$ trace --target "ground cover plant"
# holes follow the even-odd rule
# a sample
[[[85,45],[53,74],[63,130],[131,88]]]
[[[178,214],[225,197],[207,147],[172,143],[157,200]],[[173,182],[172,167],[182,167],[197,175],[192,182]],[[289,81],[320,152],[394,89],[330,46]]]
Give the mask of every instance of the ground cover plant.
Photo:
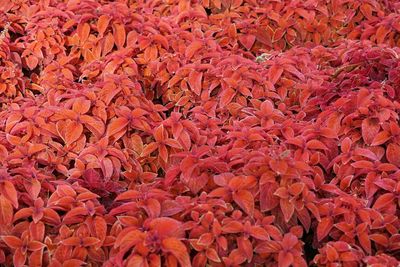
[[[395,0],[150,0],[0,0],[0,266],[102,266],[106,267],[135,266],[250,266],[360,266],[383,267],[400,266],[400,124],[400,2]]]

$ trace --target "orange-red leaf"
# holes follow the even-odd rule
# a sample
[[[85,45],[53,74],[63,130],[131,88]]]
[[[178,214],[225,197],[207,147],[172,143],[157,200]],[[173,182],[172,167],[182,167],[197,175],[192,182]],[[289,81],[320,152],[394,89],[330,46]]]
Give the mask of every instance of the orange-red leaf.
[[[107,15],[101,15],[98,20],[97,25],[97,30],[100,36],[102,36],[106,30],[109,24],[110,20],[109,16]]]
[[[379,26],[376,32],[376,40],[378,44],[380,44],[384,43],[384,41],[387,35],[390,33],[391,29],[383,25]]]
[[[329,233],[333,226],[333,219],[330,217],[325,217],[321,219],[322,220],[318,223],[317,230],[317,235],[318,241],[320,241],[329,234]]]
[[[110,122],[107,128],[107,133],[110,137],[111,136],[121,131],[128,125],[129,121],[124,117],[119,117]]]
[[[11,203],[17,210],[18,207],[18,197],[17,192],[15,188],[13,183],[9,181],[5,180],[4,182],[3,180],[2,191],[3,189],[2,193]]]
[[[196,95],[200,96],[201,92],[202,84],[202,80],[203,74],[204,73],[193,70],[189,73],[188,80],[188,82],[190,87]]]
[[[185,53],[185,58],[189,60],[190,59],[192,58],[195,53],[199,50],[200,50],[203,45],[203,43],[199,41],[194,41],[186,48]]]
[[[157,150],[158,146],[158,144],[154,142],[151,143],[144,147],[143,151],[142,152],[141,157],[145,157],[149,155],[156,150]]]
[[[307,142],[306,147],[309,149],[313,149],[328,150],[328,149],[325,144],[318,140],[311,140]]]
[[[66,129],[65,140],[67,145],[71,144],[79,139],[83,131],[83,126],[79,122],[71,121],[68,125]]]
[[[120,49],[124,46],[126,38],[126,33],[124,25],[118,23],[114,23],[116,24],[113,24],[113,34],[116,46]]]
[[[206,250],[206,254],[207,258],[214,262],[218,262],[218,263],[222,261],[220,259],[218,255],[218,254],[215,249],[211,248],[209,248]]]
[[[280,202],[280,207],[282,212],[284,216],[285,221],[288,223],[293,215],[294,211],[294,205],[288,200],[290,199],[282,199],[281,197]]]
[[[33,55],[31,55],[27,57],[26,60],[27,65],[31,71],[32,70],[35,69],[39,62],[39,61],[37,57]]]
[[[382,195],[376,200],[376,201],[373,206],[374,209],[378,210],[383,208],[391,204],[393,204],[393,201],[395,197],[393,193],[386,193]]]
[[[272,65],[270,69],[269,70],[268,75],[269,81],[273,84],[274,84],[278,81],[282,74],[284,70],[283,68],[277,65]]]
[[[382,131],[375,135],[374,136],[373,140],[371,144],[373,146],[377,146],[385,143],[393,136],[387,131]]]
[[[76,99],[74,103],[73,102],[72,110],[80,114],[84,114],[88,112],[91,106],[91,101],[86,99],[81,98],[77,98],[79,99]]]
[[[226,88],[228,89],[223,90],[220,95],[220,104],[221,106],[225,106],[229,104],[232,100],[234,97],[236,93],[234,89],[230,88]]]
[[[0,225],[11,225],[11,224],[13,220],[13,208],[11,203],[5,196],[1,195],[0,196]]]
[[[20,267],[24,266],[24,265],[26,261],[27,254],[22,252],[22,248],[18,248],[14,253],[13,258],[13,262],[14,266],[12,267]]]
[[[94,231],[95,229],[96,236],[100,241],[104,241],[106,237],[107,233],[107,224],[104,218],[100,216],[96,216],[93,222],[94,226]]]
[[[386,157],[390,163],[391,163],[397,166],[398,167],[400,167],[400,146],[394,143],[391,143],[387,146],[386,151]]]
[[[234,193],[233,194],[233,199],[242,209],[244,211],[248,214],[252,216],[254,211],[254,198],[252,194],[252,193],[247,190],[240,190]]]
[[[380,127],[378,119],[371,118],[367,118],[362,121],[362,123],[361,128],[364,141],[367,144],[371,144],[375,137],[379,132]]]
[[[2,240],[6,243],[7,246],[14,249],[18,249],[18,248],[22,247],[23,243],[21,239],[15,236],[7,235],[9,236],[2,236]]]
[[[87,23],[83,23],[85,24],[79,24],[77,29],[79,38],[81,42],[85,42],[89,36],[90,32],[90,25]]]
[[[171,253],[178,261],[182,267],[190,267],[191,265],[190,258],[186,247],[182,242],[175,238],[167,238],[162,241],[162,247],[163,251]]]

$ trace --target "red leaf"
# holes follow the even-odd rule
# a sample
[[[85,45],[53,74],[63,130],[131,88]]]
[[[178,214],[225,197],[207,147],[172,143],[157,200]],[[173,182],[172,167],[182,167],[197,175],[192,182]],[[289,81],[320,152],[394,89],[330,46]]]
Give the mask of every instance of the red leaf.
[[[271,159],[269,162],[269,164],[270,168],[278,174],[281,175],[286,174],[286,173],[288,169],[288,165],[286,161],[284,160],[277,160]]]
[[[391,143],[387,146],[386,151],[386,157],[389,162],[397,166],[398,167],[400,167],[400,146],[394,143]]]
[[[298,182],[299,183],[295,183],[291,185],[290,186],[288,190],[289,193],[293,196],[297,196],[301,194],[302,193],[305,186],[304,183]]]
[[[270,238],[268,232],[263,228],[259,226],[252,226],[250,230],[250,235],[256,238],[257,239],[266,241],[267,240]]]
[[[109,123],[108,127],[107,128],[107,133],[110,137],[111,136],[121,131],[127,126],[129,122],[126,118],[122,117],[115,119]]]
[[[166,140],[165,139],[165,144],[171,147],[179,149],[182,149],[182,147],[180,143],[174,139],[170,139],[170,138]]]
[[[91,105],[91,101],[86,99],[80,98],[78,98],[73,104],[72,110],[80,114],[84,114],[88,112],[90,109]]]
[[[371,144],[373,146],[377,146],[383,144],[389,140],[391,139],[392,135],[387,131],[382,131],[375,135],[374,136],[373,140]]]
[[[356,155],[366,157],[369,159],[374,161],[379,160],[379,159],[375,153],[368,149],[358,148],[356,148],[353,153]]]
[[[67,259],[69,260],[65,260],[62,264],[60,262],[60,266],[67,267],[79,267],[85,264],[85,262],[77,259]]]
[[[103,122],[100,119],[85,115],[84,115],[80,117],[81,122],[85,124],[86,128],[87,128],[98,138],[96,139],[101,139],[101,138],[105,131],[105,127]]]
[[[293,254],[289,252],[281,251],[280,250],[278,257],[278,267],[290,267],[294,260]]]
[[[382,195],[381,195],[376,201],[373,206],[373,208],[378,210],[383,208],[391,204],[393,204],[393,201],[395,197],[393,193],[386,193]]]
[[[200,96],[202,87],[202,80],[203,74],[204,73],[193,70],[189,73],[188,80],[189,85],[193,91],[196,95]]]
[[[363,249],[370,255],[371,253],[371,242],[367,232],[365,230],[364,232],[358,233],[358,239]]]
[[[239,233],[243,231],[243,225],[239,222],[233,221],[231,221],[223,225],[222,230],[223,232],[228,233]]]
[[[22,240],[17,237],[13,236],[2,236],[2,240],[6,243],[7,246],[14,249],[18,249],[18,248],[22,247],[23,243]]]
[[[186,177],[183,180],[185,183],[194,194],[196,194],[206,186],[209,180],[209,174],[205,173],[202,173],[202,174],[198,176],[194,176]]]
[[[243,34],[238,37],[239,41],[247,50],[251,50],[251,49],[255,42],[256,38],[254,35],[248,34]]]
[[[115,241],[114,246],[115,248],[119,248],[122,250],[128,248],[135,245],[143,240],[145,233],[138,231],[140,230],[132,229],[128,230],[130,231],[123,231],[119,233]]]
[[[90,33],[90,25],[87,23],[82,23],[84,24],[79,24],[77,28],[78,35],[81,42],[81,43],[85,42],[88,38]]]
[[[40,250],[46,246],[46,245],[38,241],[30,241],[28,245],[28,249],[31,251],[36,251]]]
[[[17,192],[13,184],[9,181],[5,180],[4,182],[3,180],[2,190],[3,188],[3,194],[11,203],[14,207],[14,208],[18,209],[18,197]]]
[[[168,39],[164,36],[160,34],[156,34],[154,35],[153,36],[153,40],[158,43],[161,44],[167,51],[169,48],[169,44]]]
[[[333,227],[333,219],[330,217],[325,217],[320,220],[322,221],[318,223],[317,230],[317,235],[318,241],[320,241],[327,236]]]
[[[382,26],[379,26],[376,32],[376,40],[378,44],[380,44],[384,43],[384,41],[388,33],[389,34],[391,31],[391,29],[386,27],[385,25],[380,25]]]
[[[104,218],[100,216],[96,216],[93,222],[94,226],[94,230],[97,238],[101,241],[104,241],[106,237],[107,233],[107,224]]]
[[[278,189],[278,185],[275,183],[267,183],[263,185],[260,185],[260,202],[261,210],[264,211],[268,211],[273,209],[279,205],[279,198],[274,195],[274,192]]]
[[[258,41],[268,46],[272,46],[272,39],[271,37],[273,33],[273,31],[270,27],[266,30],[262,27],[257,27],[257,30],[255,34]]]
[[[18,113],[13,113],[9,115],[6,121],[6,126],[5,131],[8,133],[10,133],[11,129],[23,118],[22,114]]]
[[[278,81],[282,74],[284,70],[283,68],[277,65],[272,65],[270,69],[269,70],[268,75],[269,81],[273,84],[274,84]]]
[[[252,216],[254,211],[254,198],[252,194],[252,193],[247,190],[240,190],[234,193],[233,194],[233,200],[248,214]]]
[[[229,104],[232,100],[236,94],[235,90],[232,89],[232,88],[228,88],[224,90],[223,90],[220,95],[220,104],[221,106],[225,106]]]
[[[65,223],[69,220],[70,220],[79,216],[86,215],[88,214],[88,210],[84,207],[76,207],[68,211],[66,215],[64,216],[63,220]]]
[[[294,205],[287,199],[280,199],[280,207],[284,216],[286,222],[289,222],[294,212]]]
[[[31,144],[30,146],[29,144],[28,152],[31,156],[32,155],[46,149],[47,148],[49,148],[46,145],[42,144]]]
[[[205,233],[201,235],[197,241],[197,244],[200,245],[207,247],[211,245],[214,241],[214,235],[211,233]]]
[[[238,237],[237,240],[238,247],[240,252],[245,256],[248,262],[251,262],[253,257],[253,246],[249,239],[244,237]]]
[[[344,153],[349,153],[350,149],[351,149],[352,141],[349,137],[344,138],[341,144],[341,151]]]
[[[132,256],[127,263],[127,266],[143,267],[148,265],[148,263],[144,257],[136,254]]]
[[[146,211],[146,212],[150,218],[155,218],[159,216],[161,212],[161,206],[159,201],[155,199],[148,199],[145,201],[145,205],[143,207]]]
[[[79,139],[83,131],[83,125],[75,121],[70,121],[66,126],[65,132],[65,136],[64,138],[66,145],[70,145],[71,144]]]
[[[120,49],[124,46],[126,38],[126,34],[124,25],[118,23],[114,23],[116,24],[113,24],[113,34],[116,46]]]
[[[379,120],[374,118],[367,118],[362,121],[362,126],[361,124],[362,130],[362,135],[365,143],[367,144],[371,144],[374,139],[379,132],[380,129]]]
[[[327,246],[326,244],[326,252],[327,258],[330,262],[334,262],[338,260],[339,259],[339,255],[336,249],[332,246],[328,244]]]
[[[329,150],[326,146],[325,144],[318,140],[311,140],[307,142],[306,147],[309,149],[316,149],[325,150]]]
[[[389,240],[385,235],[381,234],[373,234],[369,235],[369,238],[376,243],[385,247],[387,247],[389,243]]]
[[[146,146],[145,147],[142,152],[141,157],[145,157],[149,155],[153,152],[158,149],[158,147],[157,143],[153,142],[151,143]]]
[[[62,244],[66,246],[79,246],[81,241],[81,238],[79,237],[70,237],[68,238],[67,238],[61,241]]]
[[[354,168],[365,169],[373,169],[374,166],[372,162],[365,160],[359,160],[361,161],[357,161],[351,164]]]
[[[282,251],[282,247],[279,242],[275,241],[266,241],[258,244],[255,248],[255,252],[260,253],[278,253],[281,249]]]
[[[33,251],[29,257],[28,261],[30,266],[42,266],[43,258],[43,249],[38,249],[40,250]]]
[[[185,58],[189,60],[192,58],[195,53],[203,47],[203,43],[199,41],[194,41],[186,48],[185,53]]]
[[[274,195],[282,199],[288,199],[290,196],[288,191],[286,187],[279,187],[274,193]]]
[[[14,267],[20,267],[24,266],[24,265],[26,261],[27,253],[23,253],[22,250],[22,248],[18,248],[14,253],[13,257],[13,261]]]
[[[28,66],[30,70],[32,70],[36,68],[39,62],[38,58],[36,56],[32,55],[31,55],[26,58],[27,67]]]
[[[110,20],[109,16],[105,15],[101,15],[98,20],[97,23],[97,30],[100,36],[102,36],[106,30],[109,24]]]
[[[83,238],[82,239],[82,246],[87,247],[93,246],[99,243],[100,241],[100,240],[94,237],[85,237]]]
[[[186,247],[182,242],[175,238],[167,238],[163,240],[162,241],[162,249],[164,252],[168,252],[172,254],[178,261],[182,267],[190,267],[191,265],[190,258]]]
[[[174,237],[178,238],[182,238],[184,235],[184,231],[182,228],[182,223],[174,219],[166,217],[159,217],[161,218],[156,218],[152,220],[150,224],[150,228],[154,231],[156,231],[161,238]]]
[[[375,172],[372,172],[368,173],[365,179],[365,190],[367,198],[369,199],[378,191],[378,187],[375,183],[378,179],[377,175]]]
[[[217,263],[221,262],[221,261],[215,249],[211,248],[209,248],[206,250],[206,254],[207,258],[214,262],[219,262]]]
[[[166,140],[168,136],[163,125],[162,124],[156,128],[154,133],[154,137],[157,142],[162,142]]]
[[[7,225],[11,225],[11,224],[13,220],[13,208],[11,203],[5,196],[1,195],[0,196],[0,225],[4,225],[3,226]]]

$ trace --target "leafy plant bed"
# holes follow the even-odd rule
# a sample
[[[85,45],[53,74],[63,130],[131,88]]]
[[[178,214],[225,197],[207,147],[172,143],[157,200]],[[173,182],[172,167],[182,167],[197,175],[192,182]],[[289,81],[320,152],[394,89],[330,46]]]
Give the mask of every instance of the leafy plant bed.
[[[12,1],[0,0],[0,265],[5,266],[102,266],[106,267],[129,266],[279,266],[398,266],[400,257],[399,211],[400,181],[400,128],[399,124],[400,64],[400,4],[396,1],[310,1],[214,0],[118,1],[70,0]]]

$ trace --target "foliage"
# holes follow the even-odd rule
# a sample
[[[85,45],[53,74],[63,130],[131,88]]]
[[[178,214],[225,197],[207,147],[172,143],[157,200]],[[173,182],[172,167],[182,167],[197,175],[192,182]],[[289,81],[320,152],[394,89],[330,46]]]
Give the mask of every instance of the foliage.
[[[364,266],[398,266],[400,258],[400,129],[399,122],[400,102],[400,5],[398,1],[370,0],[357,1],[229,0],[122,0],[116,1],[96,0],[24,0],[18,1],[0,0],[0,264],[6,266],[162,266]]]

